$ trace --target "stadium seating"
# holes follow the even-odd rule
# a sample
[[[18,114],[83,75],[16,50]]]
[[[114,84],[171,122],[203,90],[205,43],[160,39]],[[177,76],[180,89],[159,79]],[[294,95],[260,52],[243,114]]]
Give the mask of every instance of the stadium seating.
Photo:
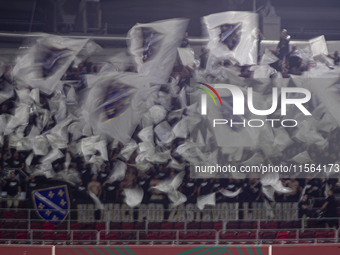
[[[122,222],[122,227],[120,227],[124,230],[130,230],[134,229],[134,223],[130,222],[124,222],[123,224]]]
[[[257,222],[253,222],[253,229],[257,229],[259,225],[260,229],[265,229],[266,227],[266,223],[264,222],[260,222],[260,224]]]
[[[232,222],[228,222],[226,225],[226,229],[239,229],[239,222],[235,222],[231,221]]]
[[[44,222],[43,225],[43,230],[54,230],[55,228],[55,224],[52,222]]]
[[[161,229],[168,230],[170,230],[174,228],[174,224],[170,222],[163,222],[161,225]]]
[[[198,235],[198,237],[199,243],[203,244],[212,243],[213,239],[212,237],[212,233],[210,232],[200,232]]]
[[[5,229],[15,229],[15,222],[10,220],[8,220],[2,223],[2,228]]]
[[[152,222],[148,224],[148,230],[160,230],[161,228],[161,223],[157,222]]]
[[[16,238],[17,242],[15,243],[22,244],[27,244],[29,243],[28,238],[28,233],[26,232],[17,232],[16,234]]]
[[[274,232],[269,232],[265,231],[267,232],[263,232],[262,237],[262,239],[268,239],[272,240],[276,239],[276,234],[278,233]]]
[[[28,218],[27,213],[26,211],[19,211],[16,213],[16,217],[14,218],[19,219],[27,219]]]
[[[226,232],[222,235],[222,239],[229,240],[234,240],[238,239],[237,234],[236,232]],[[239,232],[238,234],[239,234],[243,232]]]
[[[52,242],[53,240],[54,242],[54,232],[43,232],[42,234],[42,238],[44,242],[44,244],[51,244]]]
[[[82,226],[81,223],[74,223],[74,222],[70,224],[70,230],[81,230]]]
[[[122,223],[120,222],[110,222],[110,229],[113,230],[121,229]],[[136,229],[138,229],[137,226],[138,222],[136,225]],[[143,223],[145,227],[145,223],[143,221]]]
[[[223,229],[223,222],[215,222],[213,228],[214,230],[218,231],[222,229]]]
[[[187,223],[187,229],[191,229],[196,230],[200,229],[200,223],[198,222],[191,222]]]
[[[289,237],[289,232],[287,231],[281,231],[277,233],[276,239],[280,239],[278,240],[283,239],[288,239]]]
[[[108,233],[106,237],[106,240],[109,240],[109,244],[117,244],[119,239],[119,233],[115,232],[110,232],[112,233]]]
[[[322,230],[311,229],[314,223],[308,224],[309,228],[301,229],[301,221],[283,221],[279,222],[275,221],[262,222],[252,221],[231,221],[226,223],[222,222],[149,222],[146,227],[146,222],[110,222],[110,226],[111,232],[106,233],[106,222],[87,222],[83,223],[75,222],[61,222],[56,224],[52,222],[33,221],[29,223],[23,219],[16,220],[17,214],[3,212],[2,212],[8,219],[0,221],[0,234],[2,243],[7,243],[6,239],[11,239],[12,243],[24,244],[30,243],[30,239],[33,238],[33,244],[56,244],[60,245],[69,244],[78,245],[97,244],[97,233],[100,232],[98,243],[102,245],[113,244],[148,244],[174,244],[178,237],[180,244],[211,244],[215,242],[215,237],[218,231],[219,241],[222,244],[253,244],[258,243],[269,244],[322,243],[335,243],[335,232]],[[256,230],[258,226],[262,227],[260,231]],[[227,228],[223,231],[224,223]],[[67,230],[70,225],[70,231]]]
[[[18,221],[16,227],[16,229],[19,229],[22,230],[20,229],[24,230],[28,229],[28,222],[26,221]]]
[[[101,232],[100,233],[100,240],[104,240],[106,235],[105,231],[103,230],[106,230],[106,223],[96,223],[96,231],[103,231]]]
[[[209,230],[213,229],[214,226],[212,222],[202,222],[201,225],[201,227],[199,228],[204,229],[209,229]]]
[[[159,240],[163,240],[159,243],[164,244],[171,244],[172,241],[170,241],[174,239],[173,237],[173,233],[169,232],[163,232],[159,234]]]
[[[197,232],[187,232],[185,235],[185,239],[187,244],[193,244],[197,242],[198,236]]]
[[[96,236],[95,232],[83,232],[81,236],[81,240],[83,241],[83,244],[96,244]]]
[[[67,232],[57,232],[55,236],[55,244],[62,244],[70,240],[70,238]]]
[[[150,242],[154,242],[154,241],[158,240],[159,236],[159,234],[155,232],[151,232],[153,233],[147,233],[146,239],[150,241]]]
[[[68,227],[66,222],[61,222],[57,224],[56,223],[55,228],[57,230],[67,230]]]
[[[185,223],[183,222],[176,222],[174,225],[174,229],[181,230],[185,229]]]
[[[2,218],[6,220],[11,219],[15,219],[15,212],[13,211],[4,211],[3,214]]]
[[[284,221],[280,223],[280,229],[291,229],[292,227],[292,222],[290,221]]]
[[[135,230],[145,230],[146,227],[145,222],[137,222],[135,225]]]
[[[266,229],[278,229],[279,228],[278,223],[279,222],[267,222],[266,225]]]

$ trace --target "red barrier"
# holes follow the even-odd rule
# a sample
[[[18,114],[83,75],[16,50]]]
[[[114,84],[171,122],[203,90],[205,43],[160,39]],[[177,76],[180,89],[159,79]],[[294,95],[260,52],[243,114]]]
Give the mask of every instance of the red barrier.
[[[272,255],[293,255],[300,254],[300,255],[304,254],[313,255],[334,254],[340,254],[340,245],[333,244],[302,244],[300,245],[284,245],[278,246],[276,245],[272,246]]]
[[[3,255],[52,255],[52,252],[53,246],[48,245],[44,246],[37,246],[31,245],[33,246],[27,245],[0,245],[0,254]]]

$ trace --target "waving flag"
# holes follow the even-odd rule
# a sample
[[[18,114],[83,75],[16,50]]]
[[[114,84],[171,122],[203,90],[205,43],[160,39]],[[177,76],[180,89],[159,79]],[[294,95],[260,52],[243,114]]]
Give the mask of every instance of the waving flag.
[[[209,123],[212,127],[217,143],[219,147],[252,147],[258,145],[260,131],[265,128],[265,126],[261,127],[253,128],[248,125],[248,120],[256,117],[256,119],[263,119],[263,116],[259,116],[252,114],[246,107],[244,115],[233,115],[233,107],[236,107],[235,102],[229,90],[223,89],[224,84],[215,84],[214,87],[218,93],[220,98],[214,100],[210,99],[206,99],[207,117]],[[266,100],[264,100],[264,97],[253,91],[253,102],[257,110],[258,109],[268,109]],[[214,120],[218,119],[219,121],[215,122],[215,126],[213,128]],[[246,93],[245,89],[243,93]],[[213,96],[212,92],[210,96]],[[245,102],[246,98],[244,98]]]
[[[208,65],[212,65],[211,61],[229,59],[235,59],[242,65],[251,65],[257,63],[257,37],[256,32],[258,25],[258,15],[250,12],[225,12],[221,13],[218,13],[203,17],[203,22],[209,35],[209,40],[208,47],[211,55],[209,57]]]
[[[129,73],[118,73],[110,75],[105,75],[98,78],[94,83],[90,92],[89,92],[85,106],[85,112],[86,120],[89,122],[93,129],[97,129],[101,132],[108,135],[124,144],[130,141],[131,137],[142,116],[147,111],[146,100],[149,95],[150,97],[151,92],[157,90],[158,87],[148,88],[149,84],[148,79],[137,74]]]
[[[19,57],[13,70],[13,74],[16,78],[19,84],[30,86],[34,88],[39,88],[43,93],[51,94],[58,84],[62,76],[80,51],[88,41],[88,39],[83,39],[79,40],[56,36],[47,35],[37,40],[37,42],[23,57]]]
[[[128,36],[129,37],[128,44],[129,51],[134,57],[137,67],[138,73],[142,75],[152,77],[152,82],[166,83],[167,82],[177,55],[177,47],[179,47],[182,41],[188,22],[186,19],[170,19],[172,20],[167,20],[144,24],[137,24],[129,31]]]

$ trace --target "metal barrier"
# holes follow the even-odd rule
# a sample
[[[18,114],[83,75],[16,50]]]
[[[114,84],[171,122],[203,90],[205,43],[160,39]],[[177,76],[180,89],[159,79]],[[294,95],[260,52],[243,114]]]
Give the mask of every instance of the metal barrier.
[[[302,242],[315,243],[337,243],[339,240],[339,229],[334,230],[334,237],[313,238],[307,237],[303,237],[303,233],[307,231],[330,231],[327,229],[316,229],[310,229],[303,231],[299,229],[270,229],[256,230],[255,238],[249,239],[239,239],[241,238],[231,239],[223,238],[223,234],[230,232],[235,234],[241,232],[246,233],[246,232],[250,233],[254,232],[254,229],[247,229],[221,230],[217,231],[212,229],[169,230],[153,230],[148,232],[160,234],[163,233],[171,233],[170,239],[154,239],[141,235],[146,233],[146,231],[140,230],[112,230],[108,231],[104,230],[99,231],[93,230],[72,230],[66,233],[66,230],[43,230],[43,235],[46,233],[53,233],[49,238],[37,238],[33,233],[42,232],[42,230],[33,230],[25,231],[17,229],[9,230],[12,232],[27,232],[29,234],[27,239],[14,239],[4,238],[0,239],[0,243],[13,244],[26,244],[34,245],[38,244],[43,245],[59,244],[64,245],[113,245],[122,244],[126,245],[131,244],[144,245],[142,244],[153,245],[173,245],[208,244],[218,245],[225,244],[249,244],[249,243],[258,245],[265,244],[293,244]],[[186,239],[184,235],[191,232],[198,233],[210,233],[210,238],[206,239],[202,238]],[[276,239],[276,234],[282,232],[296,232],[295,238]],[[275,233],[275,238],[268,239],[260,237],[266,232],[270,232]],[[57,239],[57,233],[65,233],[66,238],[62,239]],[[109,234],[113,233],[117,233],[114,238],[108,238]],[[123,233],[130,233],[129,238],[122,238],[124,237]],[[84,239],[84,234],[89,233],[88,238],[90,239]],[[0,229],[0,231],[10,231],[7,229]],[[79,233],[78,236],[74,234]]]

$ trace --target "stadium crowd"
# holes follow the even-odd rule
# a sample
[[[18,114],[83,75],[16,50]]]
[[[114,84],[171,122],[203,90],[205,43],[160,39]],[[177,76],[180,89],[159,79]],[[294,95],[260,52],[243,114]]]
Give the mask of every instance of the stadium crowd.
[[[144,192],[143,203],[162,201],[167,201],[168,195],[156,189],[149,189],[169,178],[174,178],[180,171],[185,170],[185,176],[178,190],[186,196],[189,203],[196,203],[199,197],[216,192],[216,201],[233,202],[262,202],[266,199],[262,191],[260,176],[256,174],[249,174],[244,178],[238,179],[230,175],[226,178],[196,179],[190,175],[190,165],[182,156],[175,153],[175,149],[184,142],[185,138],[176,138],[173,142],[171,148],[171,156],[180,164],[184,165],[183,170],[169,165],[170,159],[167,163],[152,164],[148,170],[142,171],[133,166],[138,153],[134,151],[128,159],[122,157],[121,152],[123,144],[119,143],[115,146],[107,145],[108,160],[98,167],[94,164],[88,162],[82,154],[76,154],[72,151],[67,149],[60,149],[65,156],[52,162],[55,177],[64,170],[67,154],[71,155],[71,162],[68,168],[68,174],[78,176],[69,181],[72,187],[73,198],[81,200],[91,199],[87,191],[92,191],[102,202],[109,202],[124,203],[123,189],[140,186]],[[25,163],[31,151],[20,151],[11,147],[7,136],[3,136],[2,144],[0,152],[0,184],[2,192],[7,192],[7,207],[18,207],[18,200],[22,192],[26,192],[26,198],[29,199],[30,191],[46,183],[47,176],[34,174],[31,169],[40,164],[43,156],[35,155],[29,166]],[[301,212],[300,217],[312,208],[304,202],[314,198],[312,207],[322,207],[328,191],[340,194],[340,178],[329,178],[323,175],[311,174],[304,178],[298,176],[280,175],[280,179],[284,187],[289,187],[292,191],[288,194],[275,193],[275,202],[299,202],[302,197],[300,205]],[[320,131],[322,137],[328,141],[328,146],[322,149],[313,144],[309,146],[296,142],[285,149],[280,155],[270,159],[266,163],[276,165],[285,165],[297,154],[307,150],[313,164],[320,165],[340,163],[340,128],[338,127],[329,132]],[[283,78],[289,78],[291,74],[300,75],[314,64],[304,62],[296,52],[296,46],[292,46],[290,52],[287,31],[283,30],[278,50],[271,52],[280,59],[269,65],[281,74]],[[86,87],[84,75],[98,72],[98,67],[87,58],[77,67],[71,65],[61,79],[65,81],[79,81],[84,84],[76,88],[76,94]],[[171,75],[179,81],[178,85],[181,89],[189,86],[194,73],[192,67],[177,65]],[[0,113],[8,118],[13,115],[19,95],[15,95],[0,104]],[[118,161],[123,161],[128,164],[124,179],[110,183],[113,168]],[[220,63],[226,67],[232,66],[234,70],[238,70],[238,77],[251,78],[253,74],[250,66],[240,66],[227,60]],[[239,167],[242,162],[252,157],[254,153],[250,148],[245,148],[241,159],[237,161],[233,160],[229,161],[227,155],[220,157],[223,164],[232,164]],[[23,132],[25,137],[29,135],[32,127],[36,125],[37,116],[33,111],[29,117],[29,122]],[[40,104],[43,109],[50,110],[49,101],[53,95],[47,95],[40,93]],[[242,188],[243,192],[232,198],[223,196],[219,191],[223,189],[234,192]],[[205,69],[209,51],[203,48],[199,68]],[[9,72],[5,72],[2,76],[0,82],[0,90],[5,82],[13,83]],[[172,98],[172,110],[181,109],[180,98]],[[142,141],[137,134],[143,129],[139,125],[132,136],[137,143]],[[52,116],[53,122],[46,125],[42,133],[51,129],[57,124],[56,120]],[[186,35],[181,47],[190,47],[190,43]],[[339,65],[339,57],[336,51],[333,57],[334,65]],[[287,134],[292,134],[296,128],[286,128]],[[179,120],[175,118],[169,122],[170,126]],[[134,67],[129,67],[124,71],[133,71]],[[163,86],[161,90],[167,93],[167,88]],[[188,94],[187,102],[191,101]]]

